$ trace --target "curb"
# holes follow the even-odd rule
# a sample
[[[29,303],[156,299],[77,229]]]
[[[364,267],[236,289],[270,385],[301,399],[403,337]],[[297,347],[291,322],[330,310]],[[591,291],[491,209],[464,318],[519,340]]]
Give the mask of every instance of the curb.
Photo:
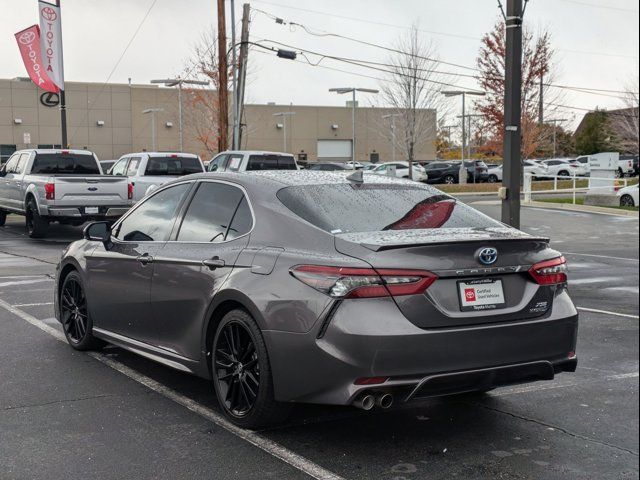
[[[551,209],[600,214],[626,217],[639,218],[639,212],[627,210],[616,210],[612,208],[605,207],[578,205],[548,202],[530,201],[532,202],[522,202],[522,206]]]

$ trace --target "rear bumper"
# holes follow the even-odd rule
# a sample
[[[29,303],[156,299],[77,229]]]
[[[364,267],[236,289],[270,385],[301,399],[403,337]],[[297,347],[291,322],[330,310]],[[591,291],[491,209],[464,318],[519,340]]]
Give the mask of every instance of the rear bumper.
[[[328,324],[323,320],[307,334],[272,331],[264,331],[273,369],[276,399],[286,401],[349,405],[361,391],[381,390],[394,391],[398,400],[417,398],[493,388],[504,385],[552,379],[557,372],[574,371],[577,362],[575,355],[578,315],[568,296],[564,293],[556,298],[552,313],[544,319],[508,322],[447,329],[421,329],[409,322],[399,311],[392,299],[370,299],[345,302],[338,308]],[[366,386],[356,385],[354,380],[367,377],[387,377],[383,384]]]
[[[130,206],[100,206],[98,209],[98,213],[88,213],[85,209],[85,207],[45,207],[45,212],[40,212],[41,214],[49,217],[62,219],[63,218],[74,219],[95,220],[107,218],[116,218],[121,216],[129,210]]]

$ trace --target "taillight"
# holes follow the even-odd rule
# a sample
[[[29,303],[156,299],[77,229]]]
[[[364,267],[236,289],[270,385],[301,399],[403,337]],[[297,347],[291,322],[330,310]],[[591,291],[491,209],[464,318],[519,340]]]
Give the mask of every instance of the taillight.
[[[529,273],[536,282],[540,285],[553,285],[567,282],[567,266],[565,258],[563,256],[550,260],[538,263],[532,266]]]
[[[131,183],[129,183],[127,188],[128,198],[129,200],[133,199],[134,187],[135,186]]]
[[[293,276],[307,285],[333,298],[368,298],[422,294],[437,278],[436,274],[426,271],[410,270],[378,269],[339,267],[312,265],[300,265],[289,270]]]
[[[45,183],[44,186],[45,194],[45,198],[48,200],[55,200],[55,184],[53,183]]]

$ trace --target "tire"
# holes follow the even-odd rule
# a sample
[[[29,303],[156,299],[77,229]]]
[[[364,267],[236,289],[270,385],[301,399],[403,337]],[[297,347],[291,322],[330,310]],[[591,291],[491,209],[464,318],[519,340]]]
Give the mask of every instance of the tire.
[[[31,238],[41,238],[45,237],[49,225],[48,221],[40,216],[37,206],[33,198],[30,198],[27,203],[25,218],[25,223],[27,235]]]
[[[623,170],[619,168],[616,172],[615,176],[617,177],[615,178],[623,178],[625,176]]]
[[[558,176],[567,177],[571,176],[570,175],[568,171],[562,170],[559,173],[558,171]]]
[[[488,181],[490,183],[497,183],[498,181],[498,177],[495,175],[493,174],[489,175],[487,182]]]
[[[93,324],[90,316],[88,312],[87,303],[81,276],[77,271],[72,271],[65,278],[62,285],[59,298],[60,318],[65,336],[70,346],[76,350],[82,351],[98,349],[105,345],[105,342],[94,337],[92,333]]]
[[[455,184],[456,182],[456,180],[454,176],[452,175],[447,175],[443,178],[443,182],[446,184]]]
[[[625,207],[634,207],[636,206],[633,198],[631,195],[626,194],[621,197],[620,202],[620,206]]]
[[[245,310],[238,309],[228,312],[219,323],[211,347],[211,367],[213,384],[218,402],[226,417],[232,422],[240,427],[252,429],[280,423],[284,421],[289,413],[291,406],[275,401],[272,373],[267,350],[260,330],[252,317]]]
[[[4,211],[0,211],[0,227],[5,225],[6,221],[7,213]]]

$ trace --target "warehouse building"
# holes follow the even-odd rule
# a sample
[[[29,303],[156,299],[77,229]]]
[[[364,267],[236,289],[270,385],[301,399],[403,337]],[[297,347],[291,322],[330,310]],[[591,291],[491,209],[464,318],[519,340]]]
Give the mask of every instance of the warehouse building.
[[[114,159],[126,153],[145,150],[178,151],[180,144],[178,89],[151,85],[66,82],[66,95],[69,147],[93,150],[100,159]],[[292,153],[301,161],[345,161],[351,159],[352,139],[352,109],[350,103],[343,107],[252,104],[246,106],[242,126],[242,149],[284,151]],[[26,78],[0,80],[0,155],[3,161],[16,149],[61,147],[59,96],[38,89]],[[183,118],[183,150],[201,155],[205,161],[218,152],[214,106],[216,100],[214,91],[186,90],[182,92]],[[390,109],[359,107],[356,111],[356,161],[390,161],[395,153],[397,161],[404,158],[400,130],[396,129],[396,149],[392,148]],[[436,111],[423,110],[421,125],[426,125],[414,147],[416,160],[435,159]]]

